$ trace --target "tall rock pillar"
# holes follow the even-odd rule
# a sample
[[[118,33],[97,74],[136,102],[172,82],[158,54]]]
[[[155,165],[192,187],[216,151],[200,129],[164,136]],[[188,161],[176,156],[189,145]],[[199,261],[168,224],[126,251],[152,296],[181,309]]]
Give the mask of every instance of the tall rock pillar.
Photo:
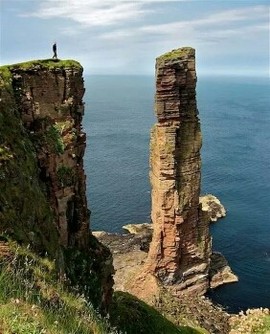
[[[173,285],[177,292],[183,291],[203,294],[208,287],[208,275],[211,246],[208,223],[202,219],[199,206],[200,183],[201,177],[201,160],[200,156],[201,142],[201,133],[196,102],[196,93],[195,50],[186,46],[163,55],[156,59],[156,86],[155,111],[158,121],[152,129],[150,145],[150,163],[151,167],[150,176],[152,191],[152,208],[151,215],[154,231],[146,266],[148,271],[156,277],[165,285]]]

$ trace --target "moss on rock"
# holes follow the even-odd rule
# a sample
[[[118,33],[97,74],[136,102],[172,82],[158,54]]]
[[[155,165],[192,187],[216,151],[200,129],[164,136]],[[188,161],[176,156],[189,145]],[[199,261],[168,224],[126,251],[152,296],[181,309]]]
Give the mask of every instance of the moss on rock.
[[[1,189],[0,194],[0,232],[10,235],[20,242],[29,243],[39,251],[55,254],[57,247],[58,234],[54,220],[53,213],[48,203],[45,189],[47,188],[41,181],[39,177],[39,170],[34,146],[28,134],[25,130],[20,119],[14,99],[9,86],[9,77],[5,71],[4,77],[0,71],[1,79],[0,96],[1,100],[0,109],[0,145],[1,149],[0,174]]]
[[[181,47],[183,48],[175,49],[162,55],[157,58],[157,61],[164,61],[176,59],[180,59],[185,58],[191,55],[195,55],[195,51],[193,48],[189,47]]]

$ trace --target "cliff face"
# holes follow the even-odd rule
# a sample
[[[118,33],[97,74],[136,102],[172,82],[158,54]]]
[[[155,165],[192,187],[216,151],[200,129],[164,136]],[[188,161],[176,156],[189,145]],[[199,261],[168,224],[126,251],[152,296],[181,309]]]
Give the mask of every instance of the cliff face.
[[[150,163],[151,167],[150,176],[152,191],[152,208],[151,215],[154,231],[147,262],[147,270],[159,279],[165,285],[173,285],[177,293],[183,290],[187,293],[195,291],[200,294],[205,293],[209,285],[208,280],[208,275],[211,250],[211,241],[208,223],[202,216],[199,206],[201,160],[200,156],[201,140],[201,134],[196,103],[196,93],[195,50],[191,48],[183,48],[170,52],[156,59],[156,94],[155,111],[159,122],[152,128],[150,147]]]
[[[65,247],[74,245],[84,248],[87,243],[89,226],[85,190],[85,177],[83,167],[83,158],[85,147],[85,135],[81,130],[81,124],[83,112],[83,104],[82,99],[84,92],[82,73],[82,68],[78,67],[49,69],[44,68],[38,69],[36,67],[30,68],[26,71],[16,67],[11,70],[13,81],[13,87],[19,112],[24,126],[27,130],[36,148],[41,180],[46,184],[50,205],[54,212],[60,236],[60,244]]]
[[[112,261],[110,252],[91,235],[89,228],[89,211],[87,207],[85,191],[85,176],[83,166],[83,158],[85,147],[85,135],[82,131],[81,124],[84,109],[82,100],[84,93],[84,88],[82,74],[82,67],[76,61],[41,61],[14,65],[1,70],[5,77],[2,82],[2,90],[1,135],[1,146],[6,158],[1,160],[1,169],[6,188],[1,193],[1,231],[13,236],[17,240],[23,242],[29,242],[37,249],[57,257],[59,269],[65,273],[73,284],[82,286],[83,293],[90,297],[95,306],[105,307],[111,297],[112,283]],[[13,167],[22,165],[22,171],[17,167],[12,171]],[[11,124],[6,124],[9,119]],[[26,182],[21,182],[22,177]],[[15,128],[6,129],[10,126]]]

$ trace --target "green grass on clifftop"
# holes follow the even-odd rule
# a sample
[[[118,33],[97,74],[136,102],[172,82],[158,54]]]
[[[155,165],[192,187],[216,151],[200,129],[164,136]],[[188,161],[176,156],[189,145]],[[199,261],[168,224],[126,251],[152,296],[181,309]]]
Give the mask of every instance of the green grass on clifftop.
[[[189,47],[181,47],[183,48],[175,49],[162,55],[157,58],[157,61],[163,61],[177,59],[189,56],[190,55],[195,55],[195,51],[193,48]]]
[[[0,72],[4,72],[6,69],[13,70],[17,69],[18,70],[42,69],[48,69],[50,70],[59,68],[62,69],[67,68],[71,68],[82,69],[82,67],[80,63],[74,60],[63,60],[57,59],[48,58],[50,59],[34,60],[20,63],[9,65],[1,66],[0,68]]]

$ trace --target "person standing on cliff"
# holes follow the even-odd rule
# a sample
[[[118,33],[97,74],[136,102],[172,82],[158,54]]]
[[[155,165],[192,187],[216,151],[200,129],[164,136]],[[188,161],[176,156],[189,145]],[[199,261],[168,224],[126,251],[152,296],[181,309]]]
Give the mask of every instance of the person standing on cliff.
[[[54,54],[53,55],[53,59],[58,59],[57,56],[57,46],[56,41],[53,45],[52,49]]]

